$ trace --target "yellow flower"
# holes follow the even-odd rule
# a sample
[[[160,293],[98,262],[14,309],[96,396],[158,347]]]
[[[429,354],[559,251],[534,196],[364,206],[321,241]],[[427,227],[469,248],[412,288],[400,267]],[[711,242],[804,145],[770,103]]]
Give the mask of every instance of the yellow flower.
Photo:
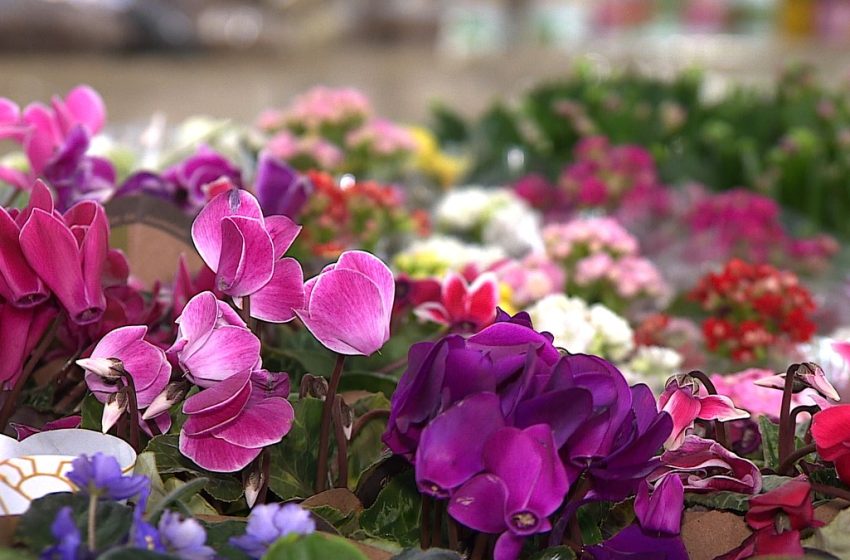
[[[416,146],[414,162],[414,166],[437,181],[441,186],[446,187],[453,185],[468,167],[468,158],[449,155],[440,149],[436,138],[431,131],[422,127],[412,126],[408,129],[414,140]]]

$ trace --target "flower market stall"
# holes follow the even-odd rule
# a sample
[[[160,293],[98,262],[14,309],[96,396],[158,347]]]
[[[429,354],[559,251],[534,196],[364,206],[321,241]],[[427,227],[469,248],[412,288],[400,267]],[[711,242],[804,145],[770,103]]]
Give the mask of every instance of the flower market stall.
[[[0,162],[0,319],[2,403],[0,407],[0,558],[408,560],[710,559],[850,557],[850,346],[850,292],[842,241],[847,238],[850,96],[790,72],[772,97],[741,88],[717,100],[703,99],[695,72],[665,82],[626,74],[603,78],[583,70],[469,121],[442,104],[427,127],[388,120],[356,89],[316,87],[244,124],[194,119],[145,141],[120,138],[106,120],[108,101],[86,85],[23,106],[0,98],[0,137],[13,148]]]

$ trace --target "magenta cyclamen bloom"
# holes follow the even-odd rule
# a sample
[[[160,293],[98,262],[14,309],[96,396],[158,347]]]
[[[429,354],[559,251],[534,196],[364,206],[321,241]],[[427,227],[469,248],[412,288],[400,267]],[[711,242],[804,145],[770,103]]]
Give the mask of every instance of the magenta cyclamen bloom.
[[[269,396],[263,383],[266,379],[267,372],[259,372],[254,376],[250,370],[244,370],[192,396],[184,402],[183,411],[188,417],[181,430],[179,441],[179,450],[203,468],[217,472],[235,472],[245,467],[258,456],[264,447],[277,443],[291,428],[294,412],[289,402],[278,391]],[[283,389],[288,393],[288,386]]]
[[[84,201],[75,205],[62,216],[51,208],[33,207],[18,217],[26,218],[21,227],[19,240],[22,251],[30,266],[53,293],[67,311],[72,321],[80,325],[97,322],[106,310],[106,300],[101,282],[109,254],[109,226],[103,207],[94,201]]]
[[[150,405],[154,399],[166,386],[171,376],[171,367],[162,349],[146,341],[147,326],[127,326],[111,331],[100,340],[88,358],[77,360],[77,364],[86,370],[85,380],[88,386],[98,400],[105,403],[109,395],[116,392],[118,388],[115,382],[118,377],[110,377],[110,368],[119,368],[119,374],[125,373],[132,377],[136,392],[138,407],[142,409]]]
[[[301,212],[314,188],[307,176],[301,174],[295,169],[266,152],[262,152],[257,165],[255,185],[257,197],[265,215],[282,215],[295,219]]]
[[[216,273],[216,288],[240,302],[239,298],[250,296],[250,308],[252,317],[271,322],[285,322],[294,318],[293,310],[304,305],[303,275],[300,264],[293,258],[281,258],[291,245],[301,228],[285,216],[264,217],[257,199],[247,191],[231,188],[213,198],[198,215],[192,226],[192,237],[197,249],[207,266]]]
[[[390,320],[394,301],[395,285],[392,273],[382,261],[370,253],[359,251],[343,252],[335,264],[328,265],[319,275],[307,281],[304,286],[305,304],[303,308],[296,310],[296,314],[315,337],[327,348],[340,354],[351,355],[370,355],[382,347],[390,336]]]
[[[0,386],[6,388],[14,385],[27,359],[57,314],[57,310],[46,304],[33,308],[19,309],[7,303],[0,303],[0,338],[3,342],[4,348],[3,360],[0,360]]]
[[[483,447],[484,472],[472,478],[452,494],[448,509],[449,514],[468,527],[488,533],[502,533],[497,542],[494,555],[495,560],[514,560],[518,558],[524,537],[551,530],[551,524],[547,518],[561,506],[569,487],[566,474],[559,458],[552,430],[546,425],[540,424],[521,430],[510,427],[502,428],[491,435]]]
[[[709,395],[695,379],[687,375],[670,377],[658,402],[660,408],[671,415],[673,422],[673,431],[664,446],[668,449],[676,449],[682,444],[688,431],[692,429],[696,419],[726,421],[750,418],[747,411],[737,408],[729,397],[721,395]]]
[[[7,301],[18,307],[32,307],[44,302],[50,295],[49,291],[40,278],[28,263],[20,245],[20,224],[15,218],[23,218],[23,214],[16,214],[14,218],[5,208],[0,207],[0,296]],[[35,181],[28,209],[29,214],[35,206],[52,213],[53,209],[52,199],[49,191],[42,181]]]
[[[254,369],[260,363],[260,342],[231,307],[219,300],[210,292],[204,292],[194,297],[189,301],[176,321],[178,325],[177,339],[167,352],[175,355],[182,370],[194,383],[202,387],[209,387],[238,373]]]
[[[645,482],[640,486],[634,504],[635,514],[642,528],[646,531],[653,533],[669,535],[676,535],[680,533],[684,503],[684,487],[679,477],[669,475],[664,477],[658,482],[650,495],[649,484]]]

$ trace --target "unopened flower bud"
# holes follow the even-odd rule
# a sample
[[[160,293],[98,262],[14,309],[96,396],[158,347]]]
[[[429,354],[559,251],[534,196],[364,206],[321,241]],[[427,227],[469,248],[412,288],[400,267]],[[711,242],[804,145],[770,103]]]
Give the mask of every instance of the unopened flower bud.
[[[263,477],[259,463],[256,463],[246,472],[244,480],[244,491],[247,504],[249,508],[253,508],[256,503],[263,485]]]
[[[75,361],[78,365],[87,371],[97,375],[108,381],[116,381],[126,374],[123,363],[120,359],[114,358],[86,358]]]
[[[324,400],[328,392],[328,381],[323,377],[306,374],[302,377],[299,394],[301,398],[308,396],[318,398]]]
[[[188,382],[182,380],[169,383],[161,393],[155,397],[153,401],[142,416],[143,420],[148,420],[168,411],[173,405],[183,400],[188,392],[191,386]]]
[[[127,392],[127,388],[125,387],[116,392],[109,395],[105,404],[102,417],[102,432],[107,433],[116,423],[121,416],[127,409],[129,402],[129,398]]]

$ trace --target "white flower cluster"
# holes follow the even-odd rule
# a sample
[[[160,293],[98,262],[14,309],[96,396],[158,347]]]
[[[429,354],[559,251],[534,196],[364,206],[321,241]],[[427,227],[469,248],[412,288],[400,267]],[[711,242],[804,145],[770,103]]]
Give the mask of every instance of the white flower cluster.
[[[554,337],[554,344],[567,350],[572,353],[584,353],[593,354],[617,362],[625,359],[634,348],[633,331],[626,320],[601,304],[588,305],[585,301],[579,298],[572,298],[562,294],[554,294],[541,299],[527,310],[536,330],[550,332]]]
[[[663,390],[666,380],[670,377],[681,372],[681,367],[684,360],[682,355],[670,348],[655,346],[639,346],[623,368],[625,373],[630,377],[630,382],[643,382],[648,384],[654,391],[659,392]]]
[[[443,198],[435,209],[435,221],[437,228],[444,232],[473,237],[489,245],[496,245],[502,248],[509,256],[520,257],[530,252],[543,250],[540,216],[512,191],[507,189],[487,189],[480,187],[467,187],[454,190]]]

